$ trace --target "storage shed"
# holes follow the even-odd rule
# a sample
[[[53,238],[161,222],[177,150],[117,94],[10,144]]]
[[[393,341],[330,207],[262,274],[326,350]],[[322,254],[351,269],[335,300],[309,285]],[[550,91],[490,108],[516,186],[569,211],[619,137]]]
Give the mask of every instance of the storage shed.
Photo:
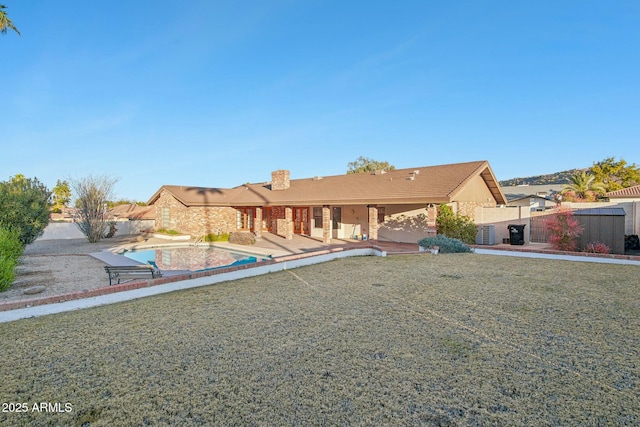
[[[584,229],[578,241],[579,250],[583,250],[589,243],[598,242],[606,244],[610,249],[611,253],[618,254],[624,254],[625,213],[624,208],[594,208],[575,211],[574,214]]]

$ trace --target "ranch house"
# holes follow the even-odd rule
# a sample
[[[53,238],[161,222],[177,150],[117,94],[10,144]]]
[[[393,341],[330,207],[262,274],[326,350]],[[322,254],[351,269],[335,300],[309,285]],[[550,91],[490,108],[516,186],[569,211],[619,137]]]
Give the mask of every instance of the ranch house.
[[[243,231],[252,231],[258,238],[264,233],[273,233],[289,240],[296,234],[314,237],[328,243],[333,239],[365,239],[402,242],[414,242],[423,237],[435,233],[435,222],[438,204],[448,204],[456,212],[473,217],[478,207],[494,207],[506,204],[506,200],[487,160],[471,162],[385,171],[294,179],[287,170],[273,171],[269,182],[242,185],[232,188],[218,188],[163,185],[148,201],[154,207],[156,228],[170,229],[195,236]]]

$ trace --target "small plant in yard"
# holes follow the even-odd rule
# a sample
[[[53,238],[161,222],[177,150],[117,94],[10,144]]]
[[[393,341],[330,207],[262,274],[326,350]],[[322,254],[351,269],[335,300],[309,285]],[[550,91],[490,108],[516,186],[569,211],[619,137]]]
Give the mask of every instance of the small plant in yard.
[[[177,235],[181,234],[181,233],[175,230],[162,228],[157,230],[156,229],[156,233],[171,235]]]
[[[583,228],[575,217],[570,209],[560,209],[557,214],[551,215],[549,219],[546,222],[546,227],[549,233],[549,242],[553,247],[554,249],[562,251],[576,251],[577,247],[577,238],[581,235]]]
[[[584,252],[593,253],[604,254],[608,254],[610,253],[610,249],[605,243],[599,242],[591,242],[584,248]]]
[[[458,214],[454,214],[453,210],[447,205],[443,204],[438,207],[438,214],[436,220],[438,233],[453,238],[458,239],[466,243],[470,244],[474,243],[478,231],[476,225],[470,217]]]
[[[418,241],[418,245],[425,248],[432,248],[438,245],[440,253],[466,253],[471,252],[471,249],[462,241],[458,239],[448,237],[440,234],[434,237],[427,237],[422,239]]]
[[[220,234],[208,234],[204,237],[204,241],[207,242],[220,242],[229,241],[230,235],[229,233],[222,233]]]

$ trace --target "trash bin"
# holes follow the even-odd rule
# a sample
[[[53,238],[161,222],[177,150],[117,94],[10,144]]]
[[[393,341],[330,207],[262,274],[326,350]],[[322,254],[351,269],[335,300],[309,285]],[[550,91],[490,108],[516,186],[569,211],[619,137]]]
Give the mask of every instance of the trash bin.
[[[524,245],[525,240],[524,237],[524,229],[526,225],[509,224],[508,227],[510,237],[510,241],[511,245]]]

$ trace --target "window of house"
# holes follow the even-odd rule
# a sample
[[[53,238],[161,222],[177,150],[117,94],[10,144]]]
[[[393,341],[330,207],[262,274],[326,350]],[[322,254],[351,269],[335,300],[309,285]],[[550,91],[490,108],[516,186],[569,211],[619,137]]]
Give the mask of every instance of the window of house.
[[[321,207],[314,207],[313,210],[314,228],[323,228],[323,224],[322,213],[323,208]]]
[[[378,207],[377,210],[377,220],[378,224],[381,224],[385,222],[385,208],[383,207]]]
[[[162,228],[166,228],[165,229],[170,227],[170,208],[166,207],[162,207]]]
[[[237,211],[237,230],[252,230],[254,217],[252,208],[238,208]]]

